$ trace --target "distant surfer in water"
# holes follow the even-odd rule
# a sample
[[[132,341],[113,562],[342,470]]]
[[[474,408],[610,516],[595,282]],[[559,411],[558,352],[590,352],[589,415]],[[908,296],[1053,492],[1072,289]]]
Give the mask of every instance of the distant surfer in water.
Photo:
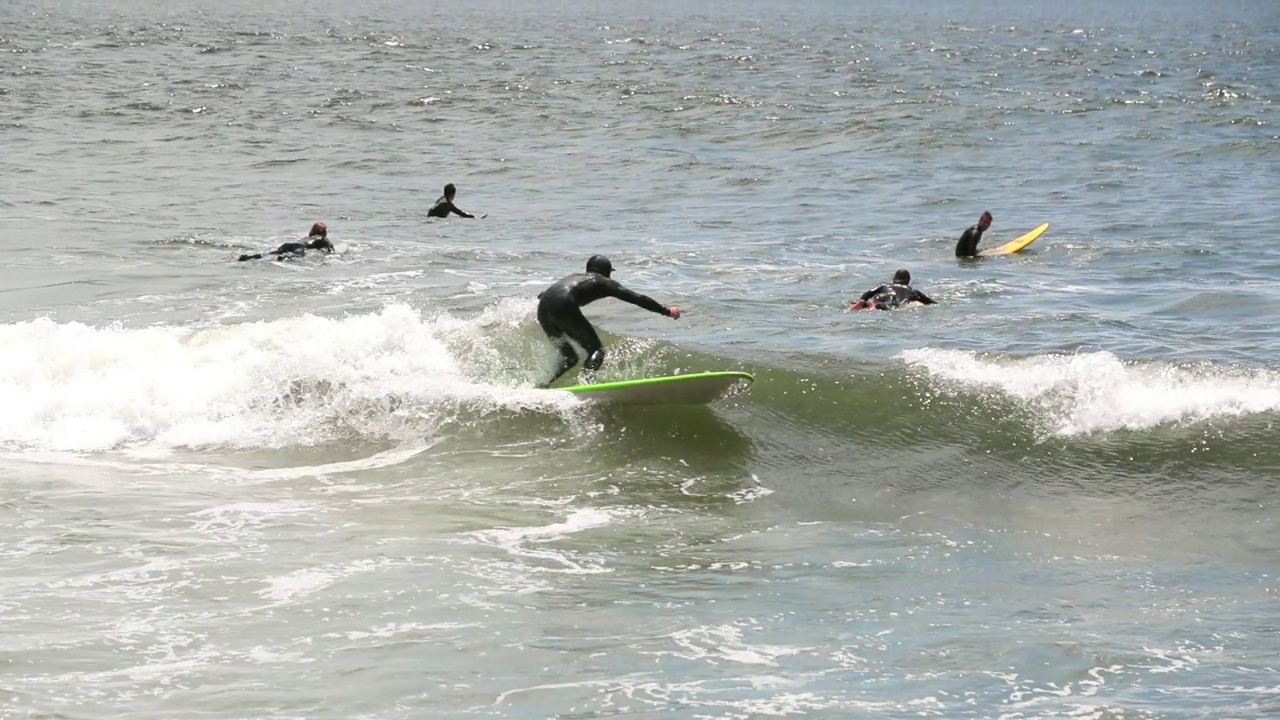
[[[277,260],[302,258],[305,254],[307,249],[321,250],[327,254],[334,252],[334,247],[331,242],[327,240],[327,226],[322,222],[316,222],[312,226],[308,237],[305,242],[293,242],[283,244],[273,251],[267,253],[247,254],[239,256],[238,261],[244,261],[260,259],[267,255],[274,255]]]
[[[456,192],[456,188],[454,184],[451,183],[444,185],[443,194],[428,211],[428,216],[435,218],[446,218],[452,213],[465,218],[475,218],[476,216],[466,212],[457,207],[453,202]],[[485,214],[479,217],[485,217]]]
[[[682,315],[679,307],[666,307],[649,297],[629,290],[610,277],[613,269],[610,259],[601,255],[594,255],[586,262],[586,273],[569,275],[539,294],[537,316],[539,324],[549,339],[558,346],[560,354],[559,364],[552,377],[539,387],[548,387],[577,364],[579,357],[571,343],[577,343],[588,356],[583,366],[585,371],[594,372],[602,365],[605,353],[598,335],[581,311],[581,307],[602,298],[613,297],[676,320]]]
[[[990,212],[984,211],[978,220],[977,224],[966,229],[957,243],[955,253],[958,258],[973,258],[978,257],[977,246],[983,234],[992,224],[993,218]]]
[[[850,307],[851,310],[875,309],[882,310],[891,310],[913,302],[918,302],[924,305],[938,304],[926,295],[910,286],[911,277],[909,271],[905,269],[898,269],[895,274],[892,283],[881,285],[862,294],[859,299],[853,302]]]

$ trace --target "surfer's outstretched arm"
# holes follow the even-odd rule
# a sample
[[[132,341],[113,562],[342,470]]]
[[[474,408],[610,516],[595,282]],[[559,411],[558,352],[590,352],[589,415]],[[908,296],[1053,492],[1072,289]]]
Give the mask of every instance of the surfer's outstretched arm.
[[[645,295],[630,290],[615,281],[610,281],[613,285],[611,296],[655,313],[676,319],[680,318],[681,310],[677,307],[668,307]]]
[[[922,292],[913,289],[913,295],[912,300],[917,301],[924,305],[928,305],[939,304]]]
[[[463,211],[451,202],[448,202],[444,215],[446,218],[449,213],[452,213],[465,218],[475,218],[475,215]]]

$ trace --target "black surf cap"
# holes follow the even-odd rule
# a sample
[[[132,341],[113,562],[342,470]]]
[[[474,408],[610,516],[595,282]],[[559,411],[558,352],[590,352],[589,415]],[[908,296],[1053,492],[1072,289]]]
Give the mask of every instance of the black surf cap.
[[[612,262],[606,257],[598,254],[588,259],[586,266],[587,272],[597,273],[606,277],[610,277],[613,270]]]

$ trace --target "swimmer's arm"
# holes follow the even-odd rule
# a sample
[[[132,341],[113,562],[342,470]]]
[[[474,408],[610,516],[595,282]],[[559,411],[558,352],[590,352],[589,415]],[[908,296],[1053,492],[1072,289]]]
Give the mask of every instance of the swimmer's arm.
[[[917,290],[913,290],[914,293],[913,300],[919,302],[924,305],[929,305],[938,304],[938,303],[923,293]]]

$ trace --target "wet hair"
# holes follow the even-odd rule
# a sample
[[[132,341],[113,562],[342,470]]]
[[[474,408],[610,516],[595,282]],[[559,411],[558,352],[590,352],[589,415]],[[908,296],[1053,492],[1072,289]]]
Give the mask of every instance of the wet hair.
[[[443,192],[445,196],[450,196],[456,194],[456,188],[454,184],[450,183],[444,186]]]
[[[610,276],[613,270],[612,262],[606,257],[598,254],[588,259],[586,266],[587,273],[597,273],[606,277]]]
[[[309,231],[309,236],[318,236],[322,238],[327,238],[327,226],[322,222],[315,222]]]
[[[905,269],[898,269],[893,276],[893,283],[897,284],[906,285],[910,284],[911,278],[909,271]]]

